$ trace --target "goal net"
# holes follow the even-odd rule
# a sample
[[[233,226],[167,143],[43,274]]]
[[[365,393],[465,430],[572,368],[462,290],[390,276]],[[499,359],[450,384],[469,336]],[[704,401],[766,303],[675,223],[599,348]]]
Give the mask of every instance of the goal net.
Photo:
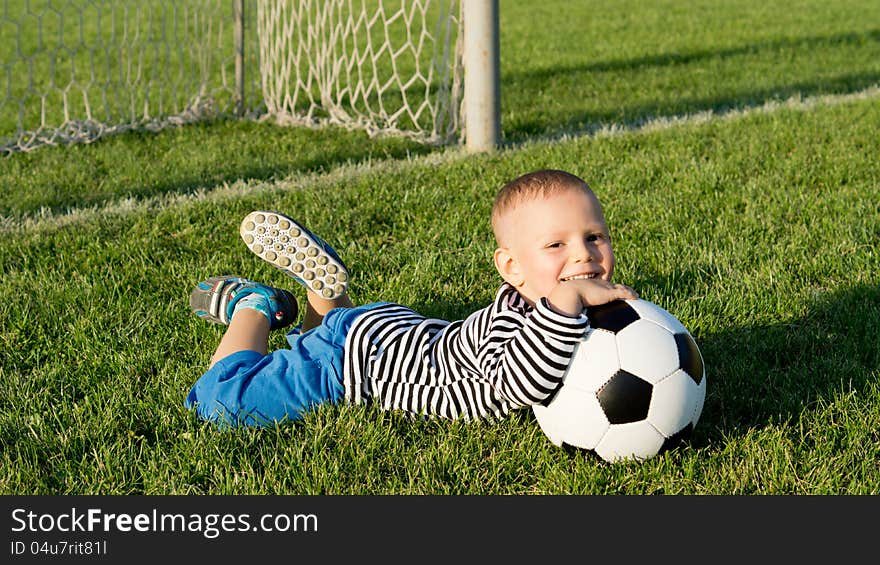
[[[452,140],[458,131],[462,79],[461,64],[460,20],[457,0],[265,0],[258,3],[258,21],[262,91],[269,114],[281,123],[330,124],[360,127],[373,134],[384,132],[400,133],[428,142],[443,143]]]
[[[0,152],[24,151],[46,145],[92,141],[108,134],[136,129],[155,130],[172,125],[192,122],[233,112],[237,103],[242,113],[258,111],[262,103],[256,82],[235,85],[234,2],[225,0],[0,0],[0,139]],[[245,65],[256,66],[256,49],[245,50]],[[242,25],[254,27],[253,16]]]
[[[363,129],[373,135],[385,132],[403,134],[428,143],[450,143],[460,136],[462,77],[460,0],[0,0],[0,153],[23,151],[46,145],[93,141],[112,133],[133,130],[150,130],[217,117],[240,117],[314,126],[331,124]]]

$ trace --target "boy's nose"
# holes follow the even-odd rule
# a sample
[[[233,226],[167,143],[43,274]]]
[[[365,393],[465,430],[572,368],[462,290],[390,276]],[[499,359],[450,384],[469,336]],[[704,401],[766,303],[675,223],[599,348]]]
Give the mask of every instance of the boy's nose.
[[[591,262],[593,258],[591,251],[586,245],[582,245],[573,251],[572,257],[575,262]]]

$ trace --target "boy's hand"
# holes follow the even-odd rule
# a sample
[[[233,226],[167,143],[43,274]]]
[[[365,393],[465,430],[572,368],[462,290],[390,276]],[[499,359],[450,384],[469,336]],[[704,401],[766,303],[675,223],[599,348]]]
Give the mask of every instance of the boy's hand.
[[[601,305],[619,299],[637,299],[638,295],[633,289],[625,285],[612,283],[598,278],[593,279],[580,279],[560,282],[554,289],[547,298],[552,308],[559,313],[574,316],[580,314],[585,307]]]

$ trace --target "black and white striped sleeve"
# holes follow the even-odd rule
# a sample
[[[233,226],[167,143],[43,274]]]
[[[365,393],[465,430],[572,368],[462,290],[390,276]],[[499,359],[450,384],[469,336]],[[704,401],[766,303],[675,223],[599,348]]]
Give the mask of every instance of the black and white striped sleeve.
[[[583,314],[573,317],[560,314],[552,310],[545,299],[541,299],[527,315],[512,309],[496,312],[491,321],[483,344],[480,362],[483,373],[491,379],[494,388],[514,407],[524,407],[542,402],[554,392],[562,380],[577,342],[584,336],[589,324],[587,317]]]

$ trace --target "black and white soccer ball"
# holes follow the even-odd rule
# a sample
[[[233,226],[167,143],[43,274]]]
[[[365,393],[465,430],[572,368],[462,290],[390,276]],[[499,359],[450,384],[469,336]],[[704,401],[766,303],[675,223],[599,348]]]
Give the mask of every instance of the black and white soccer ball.
[[[575,350],[561,385],[547,403],[532,406],[539,426],[554,445],[567,445],[594,452],[603,459],[610,462],[626,459],[647,459],[688,437],[700,418],[705,399],[707,382],[702,356],[691,334],[676,317],[648,300],[616,300],[587,310],[590,328]]]

